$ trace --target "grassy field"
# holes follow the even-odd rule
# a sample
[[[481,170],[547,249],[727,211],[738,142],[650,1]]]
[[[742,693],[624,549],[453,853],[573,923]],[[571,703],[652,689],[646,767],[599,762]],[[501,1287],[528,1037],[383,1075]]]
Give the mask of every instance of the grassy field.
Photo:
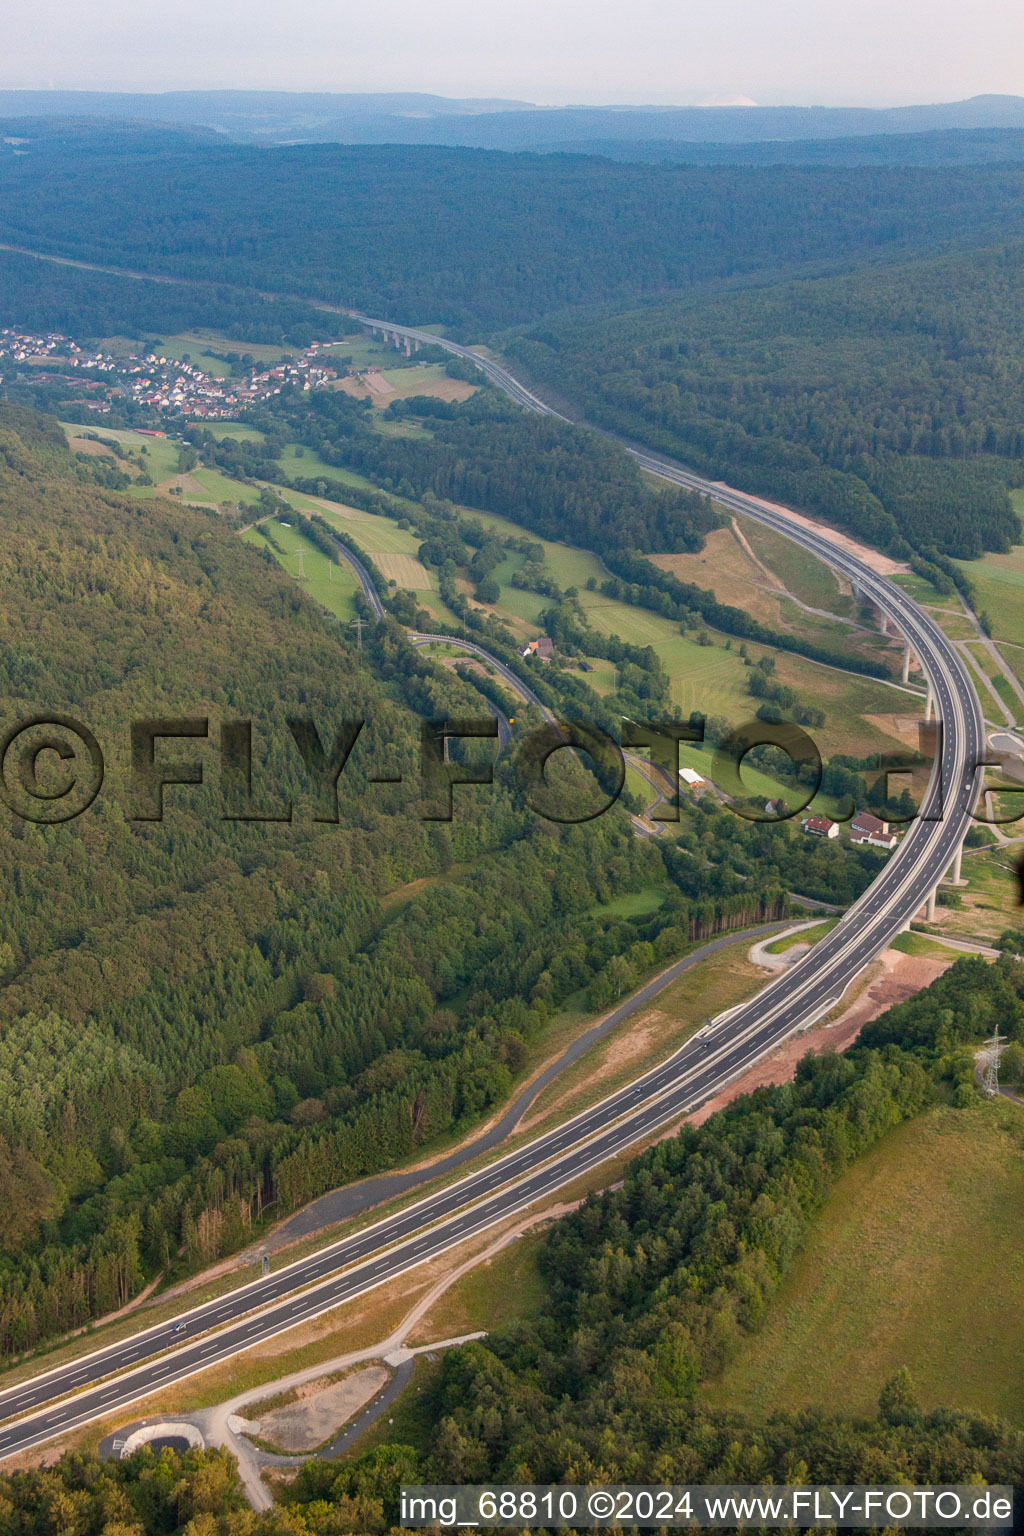
[[[375,558],[379,555],[397,555],[416,558],[421,541],[416,535],[387,518],[362,511],[361,509],[324,506],[320,508],[326,521],[356,539],[362,549]]]
[[[352,471],[329,464],[308,446],[290,443],[282,451],[279,462],[282,469],[289,478],[314,479],[320,477],[338,482],[343,485],[357,486],[363,489],[375,489],[368,480]]]
[[[146,337],[154,342],[153,355],[182,360],[187,355],[192,364],[211,376],[219,378],[227,377],[231,371],[228,365],[207,351],[206,347],[215,347],[217,351],[227,351],[229,344],[211,335],[190,334],[161,338]],[[139,340],[121,336],[104,337],[98,344],[100,349],[120,358],[142,354],[142,345]]]
[[[711,645],[701,646],[660,615],[607,598],[599,590],[587,591],[588,579],[600,583],[607,574],[595,555],[556,541],[537,539],[544,551],[544,570],[563,588],[576,587],[588,622],[598,633],[654,648],[672,678],[672,700],[683,718],[693,710],[739,723],[751,717],[755,705],[747,691],[747,670],[736,645],[720,634],[710,634]],[[282,452],[281,470],[288,477],[325,480],[332,505],[296,492],[285,497],[304,511],[318,511],[349,533],[380,566],[384,577],[418,592],[422,604],[444,624],[454,620],[438,594],[436,575],[417,563],[420,537],[389,519],[344,506],[344,486],[373,489],[366,478],[328,464],[313,450],[293,443]],[[827,709],[826,725],[812,733],[825,758],[839,750],[860,754],[889,748],[899,735],[896,718],[916,710],[914,701],[876,683],[822,667],[786,652],[775,652],[779,680]],[[720,596],[737,598],[743,595],[729,585],[762,577],[730,528],[712,534],[708,552],[684,559],[700,562],[701,570],[688,573],[707,585],[710,571],[723,573]],[[518,637],[537,634],[540,616],[550,599],[508,584],[524,559],[511,553],[494,574],[502,593],[493,611],[507,622]],[[211,469],[197,469],[184,486],[186,499],[213,503],[255,501],[258,493]],[[134,434],[118,434],[134,447],[148,446],[147,464],[154,480],[170,479],[176,470],[177,446]],[[463,509],[499,537],[522,536],[524,528],[501,516]],[[615,687],[614,665],[596,658],[586,680],[601,694]],[[827,596],[827,587],[814,588],[813,561],[807,556],[807,568],[788,575],[811,596]],[[253,429],[223,422],[215,429],[218,436],[255,439],[260,435]],[[751,778],[753,792],[771,791],[770,781]],[[843,595],[835,588],[832,597],[841,603]],[[154,494],[147,488],[138,488],[137,495]],[[832,580],[822,566],[824,582]]]
[[[789,934],[765,946],[767,952],[774,954],[783,953],[797,945],[815,943],[834,928],[838,919],[834,918],[824,921],[812,928],[808,928],[796,933]]]
[[[600,905],[593,910],[600,916],[629,918],[639,916],[647,916],[660,909],[667,893],[665,887],[651,885],[626,894]]]
[[[242,533],[243,540],[259,550],[269,548],[289,575],[299,581],[307,594],[343,621],[353,618],[356,613],[354,598],[359,586],[348,564],[335,565],[295,527],[276,517],[265,523],[280,549],[275,549],[255,526]],[[299,576],[300,554],[303,576]]]
[[[816,1404],[853,1413],[872,1411],[884,1381],[903,1364],[910,1368],[924,1407],[946,1404],[1003,1416],[1024,1425],[1024,1378],[1016,1345],[1024,1297],[1024,1110],[1003,1101],[980,1103],[966,1112],[940,1107],[895,1130],[844,1176],[814,1227],[804,1251],[769,1312],[767,1323],[704,1395],[715,1405],[761,1413]]]
[[[205,373],[215,378],[228,378],[232,371],[229,365],[205,349],[209,347],[216,347],[216,351],[229,350],[212,337],[203,339],[194,335],[181,335],[161,339],[156,350],[156,355],[190,362]],[[243,346],[242,351],[250,350]]]
[[[415,1326],[409,1337],[410,1344],[423,1343],[473,1332],[495,1329],[517,1320],[526,1320],[540,1314],[544,1298],[544,1286],[537,1267],[537,1257],[543,1238],[539,1233],[525,1233],[506,1248],[472,1270],[443,1295]]]
[[[981,560],[959,563],[976,590],[978,608],[989,615],[994,639],[1019,643],[1024,635],[1024,545],[1016,545],[1006,554],[988,554]]]
[[[1011,847],[996,847],[972,854],[963,860],[962,870],[970,885],[960,891],[961,907],[939,910],[942,931],[954,936],[984,942],[997,938],[1007,927],[1019,925],[1018,884],[1013,866],[1022,852],[1018,844]],[[1024,811],[1024,794],[1007,798],[1011,814]],[[1024,828],[1019,822],[1002,828],[1008,836],[1018,836]]]
[[[853,618],[857,617],[857,605],[851,593],[843,590],[835,572],[804,549],[753,519],[737,515],[736,520],[758,559],[774,573],[794,596],[810,606],[823,609],[842,617]]]
[[[258,490],[243,484],[215,469],[204,468],[200,467],[190,472],[189,478],[206,492],[210,500],[217,503],[228,502],[233,506],[242,503],[254,504],[260,499]]]
[[[693,710],[729,718],[737,724],[753,715],[755,703],[747,692],[747,671],[736,643],[717,633],[711,634],[712,644],[706,647],[679,633],[679,626],[661,615],[611,599],[585,587],[589,577],[600,583],[608,574],[592,553],[536,537],[544,549],[544,570],[563,588],[576,586],[588,622],[598,633],[654,648],[672,677],[672,699],[685,717]],[[802,696],[827,708],[826,726],[811,733],[825,756],[838,751],[862,753],[890,749],[898,728],[887,717],[916,712],[916,701],[869,679],[852,677],[785,652],[775,651],[778,678]],[[523,563],[520,556],[509,556],[493,573],[502,591],[494,611],[521,634],[535,633],[539,614],[549,605],[549,598],[508,585],[510,576]],[[717,546],[735,555],[731,580],[738,580],[737,572],[757,570],[728,529],[712,534],[711,554],[680,558],[699,561],[710,558],[712,565],[686,576],[719,591]],[[465,510],[500,537],[522,535],[523,529],[501,516]],[[585,680],[600,693],[614,688],[614,668],[610,662],[592,658],[596,671]],[[830,625],[827,639],[841,648],[849,631]],[[660,564],[680,557],[661,557]],[[718,594],[730,601],[726,589]]]
[[[889,947],[905,954],[921,957],[949,956],[948,948],[917,932],[906,932],[898,935],[891,941]]]
[[[849,593],[843,592],[833,572],[807,552],[749,519],[736,518],[707,536],[704,549],[696,554],[665,554],[652,556],[654,562],[683,581],[714,590],[719,599],[747,612],[760,623],[806,641],[892,666],[894,647],[871,625],[855,629],[827,618],[828,613],[856,619],[857,607]],[[825,618],[806,611],[801,603],[825,611]]]
[[[382,368],[394,365],[398,355],[393,347],[369,333],[358,331],[325,345],[320,349],[325,360],[330,360],[333,354],[352,358],[351,366],[356,369],[362,369],[369,366]]]
[[[394,581],[397,587],[415,591],[419,602],[439,621],[458,625],[458,621],[440,597],[436,573],[421,564],[417,558],[421,540],[410,531],[387,518],[360,510],[300,496],[286,491],[285,498],[298,504],[305,501],[327,521],[352,538],[363,552],[371,557],[385,579]]]
[[[227,438],[231,438],[239,442],[245,441],[264,442],[265,434],[260,430],[240,423],[228,422],[212,422],[206,424],[206,428],[215,439],[219,441]]]
[[[166,439],[148,435],[134,431],[109,429],[104,426],[96,429],[98,437],[111,439],[117,442],[135,457],[135,468],[145,468],[155,482],[160,483],[176,474],[180,444]],[[60,423],[69,440],[83,434],[87,429],[78,424]],[[139,491],[148,489],[140,486]]]
[[[925,605],[945,604],[952,605],[957,601],[953,596],[945,597],[929,582],[916,573],[907,572],[895,575],[890,579],[918,602]]]
[[[394,392],[395,399],[419,395],[433,396],[445,400],[462,401],[474,394],[479,386],[461,380],[450,378],[442,364],[424,364],[405,368],[381,368],[381,374]],[[382,400],[381,405],[389,403]]]
[[[564,1072],[539,1095],[522,1126],[533,1134],[572,1115],[617,1089],[644,1068],[668,1056],[688,1039],[706,1020],[746,999],[764,983],[764,973],[747,959],[750,940],[731,945],[693,966],[654,999],[651,1006],[618,1028]]]
[[[747,794],[764,800],[775,799],[781,794],[786,796],[785,786],[752,766],[749,761],[744,761],[740,770],[741,781]],[[679,766],[692,768],[711,783],[715,783],[714,750],[709,746],[699,746],[679,743]],[[831,816],[835,815],[838,808],[834,798],[820,794],[801,815],[815,813]]]
[[[987,678],[998,695],[1013,713],[1020,712],[1022,706],[1007,679],[1000,670],[986,647],[979,640],[968,644],[970,653],[979,671]]]

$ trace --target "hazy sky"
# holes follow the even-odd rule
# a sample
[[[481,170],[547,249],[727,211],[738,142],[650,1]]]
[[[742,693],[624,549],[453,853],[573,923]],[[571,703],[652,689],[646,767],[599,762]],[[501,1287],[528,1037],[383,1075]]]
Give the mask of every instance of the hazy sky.
[[[215,87],[339,90],[424,90],[450,95],[495,95],[548,103],[589,102],[704,103],[748,98],[761,103],[886,104],[948,100],[984,92],[1024,94],[1024,4],[1019,0],[292,0],[73,0],[36,0],[5,9],[0,86],[152,90]]]

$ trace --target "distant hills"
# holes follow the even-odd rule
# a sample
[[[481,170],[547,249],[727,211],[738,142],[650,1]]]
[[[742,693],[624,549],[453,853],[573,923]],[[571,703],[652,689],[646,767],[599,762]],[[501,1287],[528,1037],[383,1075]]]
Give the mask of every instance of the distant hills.
[[[492,98],[456,99],[423,93],[304,93],[241,91],[142,93],[67,91],[0,91],[0,118],[40,117],[117,119],[213,130],[234,140],[248,143],[329,142],[356,144],[396,143],[522,151],[570,151],[626,157],[631,145],[636,158],[692,158],[675,152],[666,155],[665,145],[718,145],[712,160],[695,159],[699,164],[730,160],[725,146],[957,133],[1024,131],[1024,97],[985,94],[957,102],[884,108],[756,106],[711,107],[581,106],[550,108]],[[969,142],[956,146],[922,145],[917,153],[971,156],[982,151]],[[827,152],[808,149],[792,163],[824,163]],[[863,163],[891,162],[893,155],[876,149]],[[954,158],[941,163],[970,163]]]
[[[887,166],[920,167],[985,166],[1024,161],[1024,128],[938,129],[924,134],[906,132],[833,138],[761,141],[745,143],[701,142],[662,139],[646,141],[592,140],[568,144],[538,146],[539,150],[590,154],[633,163],[669,163],[696,166],[727,166],[882,167]]]

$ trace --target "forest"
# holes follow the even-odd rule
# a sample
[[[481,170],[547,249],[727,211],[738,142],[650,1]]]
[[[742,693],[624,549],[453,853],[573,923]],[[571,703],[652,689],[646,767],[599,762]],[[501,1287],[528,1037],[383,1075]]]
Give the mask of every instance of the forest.
[[[117,335],[140,339],[174,333],[199,326],[218,330],[235,340],[303,346],[315,337],[335,335],[345,328],[343,319],[298,300],[274,298],[215,283],[149,283],[0,250],[0,325],[30,332],[56,331],[74,337],[104,338]]]
[[[311,297],[414,323],[445,323],[466,338],[580,307],[634,305],[638,299],[774,272],[847,266],[1024,234],[1020,167],[702,167],[624,164],[587,155],[546,155],[435,147],[302,145],[261,149],[225,143],[193,146],[170,134],[163,142],[129,138],[115,150],[40,137],[25,154],[0,158],[0,241],[113,266]]]
[[[541,1259],[548,1299],[536,1321],[515,1324],[481,1342],[447,1352],[428,1418],[434,1426],[427,1446],[380,1448],[374,1455],[406,1460],[406,1481],[420,1471],[425,1481],[787,1482],[797,1475],[809,1482],[987,1479],[1019,1482],[1024,1471],[1024,1434],[978,1414],[919,1407],[906,1370],[882,1385],[877,1418],[853,1420],[839,1409],[774,1413],[768,1424],[705,1407],[699,1389],[759,1326],[771,1298],[840,1173],[889,1130],[939,1096],[969,1115],[977,1103],[971,1046],[998,1027],[1013,1040],[1024,1034],[1024,966],[1009,957],[994,964],[963,958],[931,987],[867,1025],[845,1056],[805,1057],[792,1084],[758,1090],[635,1159],[621,1186],[590,1198],[552,1228]],[[359,1463],[341,1473],[312,1463],[299,1480],[304,1496],[349,1494],[358,1487]]]
[[[933,551],[968,559],[1018,540],[1021,528],[1006,489],[1024,483],[1024,364],[1024,244],[1014,242],[966,253],[664,304],[609,318],[564,319],[508,340],[508,353],[532,376],[572,395],[591,419],[683,459],[709,475],[816,513],[897,555]]]
[[[544,822],[527,811],[506,763],[486,790],[459,792],[452,822],[425,821],[400,785],[370,785],[368,776],[401,769],[418,779],[418,718],[480,713],[479,695],[412,649],[397,624],[382,625],[358,652],[351,633],[308,601],[272,559],[246,547],[218,516],[169,502],[128,502],[69,453],[55,422],[0,406],[0,649],[6,709],[16,718],[57,709],[88,721],[108,752],[103,795],[76,821],[43,827],[0,811],[7,854],[0,869],[0,1008],[0,1180],[6,1216],[0,1247],[0,1353],[12,1354],[124,1303],[154,1273],[203,1264],[240,1246],[262,1219],[467,1125],[504,1097],[551,1008],[633,943],[687,944],[696,925],[730,924],[771,896],[756,882],[735,897],[685,893],[647,930],[601,918],[601,902],[665,874],[660,855],[634,838],[622,811],[581,828]],[[208,784],[168,791],[164,821],[133,821],[127,773],[128,721],[139,716],[210,717],[210,737],[237,715],[252,718],[256,808],[275,815],[286,798],[298,807],[293,822],[226,820],[211,760]],[[338,785],[338,825],[313,798],[282,717],[310,716],[325,736],[340,711],[368,722]],[[425,889],[392,908],[382,899],[417,879]]]

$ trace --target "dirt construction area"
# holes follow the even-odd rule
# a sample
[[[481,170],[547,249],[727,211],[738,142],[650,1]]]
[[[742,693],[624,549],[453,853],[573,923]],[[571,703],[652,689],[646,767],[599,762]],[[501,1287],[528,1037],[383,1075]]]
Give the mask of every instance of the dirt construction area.
[[[322,1377],[297,1388],[294,1402],[275,1408],[257,1418],[244,1420],[243,1432],[287,1454],[313,1451],[328,1440],[384,1387],[390,1378],[390,1371],[381,1364],[374,1364],[335,1381]]]
[[[809,1053],[842,1052],[854,1042],[863,1026],[891,1007],[912,997],[944,973],[960,957],[951,950],[948,956],[912,956],[892,949],[884,951],[871,968],[868,983],[850,1005],[833,1020],[792,1036],[688,1118],[690,1124],[700,1124],[741,1094],[749,1093],[760,1087],[792,1081],[798,1062]]]

